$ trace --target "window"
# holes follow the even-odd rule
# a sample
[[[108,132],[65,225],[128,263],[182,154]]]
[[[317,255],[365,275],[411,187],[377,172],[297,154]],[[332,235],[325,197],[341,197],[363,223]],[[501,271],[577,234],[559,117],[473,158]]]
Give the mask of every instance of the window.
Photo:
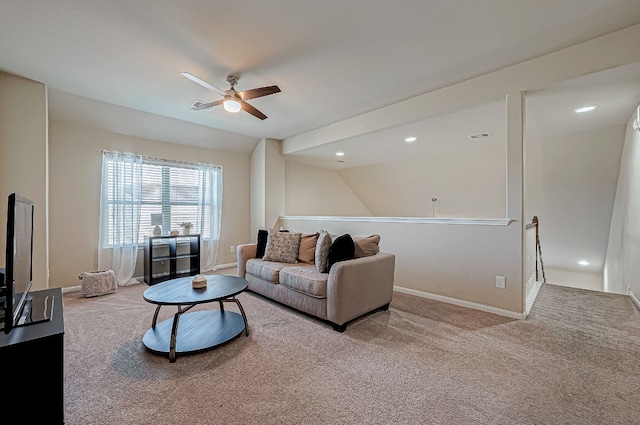
[[[173,230],[181,230],[180,224],[184,222],[192,222],[191,233],[199,233],[202,240],[219,238],[219,218],[221,209],[222,195],[221,185],[222,171],[220,167],[206,164],[193,164],[141,157],[141,186],[139,191],[135,189],[137,179],[128,177],[132,174],[130,168],[137,165],[125,164],[125,177],[121,176],[117,170],[123,166],[118,165],[115,156],[113,159],[106,157],[103,173],[103,187],[107,189],[103,196],[103,200],[107,222],[103,229],[105,233],[103,240],[107,247],[122,243],[127,244],[143,244],[145,236],[152,235],[155,224],[151,225],[151,214],[162,214],[162,234],[167,235]],[[118,211],[124,211],[125,223],[119,215]],[[132,218],[138,214],[138,224]]]
[[[198,166],[180,165],[143,159],[142,166],[142,185],[141,198],[139,243],[143,242],[144,236],[151,234],[154,226],[151,225],[151,214],[162,214],[162,234],[169,234],[169,230],[180,230],[180,223],[191,222],[193,226],[190,232],[201,234],[201,238],[210,238],[212,234],[212,211],[221,199],[206,193],[206,189],[212,187],[212,179],[217,178],[217,173],[202,173]],[[218,172],[219,168],[215,167]]]
[[[133,283],[139,244],[143,244],[145,236],[152,235],[155,224],[151,226],[151,214],[162,214],[162,234],[169,234],[170,230],[178,230],[182,222],[192,222],[192,232],[200,234],[200,250],[201,268],[203,272],[214,269],[217,256],[220,234],[222,202],[222,167],[205,164],[194,164],[149,158],[127,153],[103,151],[98,256],[98,266],[100,270],[113,269],[120,285]]]

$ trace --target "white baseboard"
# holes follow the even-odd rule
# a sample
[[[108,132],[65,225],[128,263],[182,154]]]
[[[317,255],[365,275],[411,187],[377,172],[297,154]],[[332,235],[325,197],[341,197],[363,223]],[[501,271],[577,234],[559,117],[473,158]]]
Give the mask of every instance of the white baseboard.
[[[61,288],[62,292],[62,293],[66,293],[71,292],[81,291],[82,287],[81,285],[76,285],[78,286],[66,287]]]
[[[528,316],[537,296],[538,293],[543,283],[543,281],[535,281],[533,288],[528,296],[526,300],[526,306],[524,316],[525,314],[525,318],[528,317]]]
[[[439,295],[402,287],[394,285],[394,290],[399,292],[417,296],[429,299],[448,303],[477,310],[517,319],[522,319],[526,318],[525,313],[519,313],[482,304]]]
[[[214,266],[213,271],[215,271],[221,269],[233,267],[237,267],[237,262],[233,262],[235,263],[222,264]]]
[[[235,267],[237,266],[237,262],[233,262],[235,263],[222,264],[214,266],[213,271],[215,271],[221,269]],[[66,287],[62,288],[63,293],[80,291],[82,290],[82,286],[80,285],[76,285],[78,286]],[[139,284],[140,283],[144,283],[144,276],[134,276],[133,278],[137,280]]]
[[[62,289],[62,293],[73,292],[79,291],[83,290],[81,285],[76,285],[78,286],[67,287],[63,287]],[[144,279],[143,275],[138,277],[134,277],[132,278],[137,280],[137,283],[133,283],[129,285],[124,285],[127,286],[133,285],[137,284],[144,283]],[[120,285],[117,286],[120,287]]]
[[[632,292],[630,287],[627,287],[627,293],[637,308],[640,309],[640,301],[633,292]]]

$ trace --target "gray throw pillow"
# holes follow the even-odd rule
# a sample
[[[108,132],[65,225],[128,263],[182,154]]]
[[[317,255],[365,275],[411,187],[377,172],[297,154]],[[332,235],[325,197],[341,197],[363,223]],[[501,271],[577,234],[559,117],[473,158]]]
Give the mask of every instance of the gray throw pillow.
[[[265,249],[263,260],[270,261],[288,263],[297,263],[298,254],[302,233],[286,232],[281,232],[274,230],[270,230]]]
[[[324,273],[328,271],[327,266],[328,256],[332,241],[331,235],[327,231],[321,230],[316,244],[315,259],[315,264],[318,272]]]

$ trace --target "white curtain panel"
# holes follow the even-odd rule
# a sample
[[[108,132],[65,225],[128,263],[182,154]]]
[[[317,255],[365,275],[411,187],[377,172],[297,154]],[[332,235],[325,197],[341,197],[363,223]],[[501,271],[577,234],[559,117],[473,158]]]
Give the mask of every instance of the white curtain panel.
[[[100,270],[113,270],[120,286],[124,286],[137,283],[132,277],[135,271],[138,250],[142,181],[142,157],[130,153],[108,152],[103,152],[100,215],[100,224],[98,254],[98,266]]]
[[[198,164],[199,177],[198,222],[196,226],[197,229],[206,229],[210,223],[211,234],[207,234],[201,233],[201,248],[200,252],[201,264],[201,272],[213,270],[215,266],[219,247],[222,207],[223,192],[222,175],[222,167],[207,164]]]

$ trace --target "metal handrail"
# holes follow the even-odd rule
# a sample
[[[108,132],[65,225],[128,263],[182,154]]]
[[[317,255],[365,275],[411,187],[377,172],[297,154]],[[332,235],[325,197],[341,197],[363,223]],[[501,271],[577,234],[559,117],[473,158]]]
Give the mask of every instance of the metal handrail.
[[[546,283],[546,277],[544,269],[543,258],[540,241],[539,232],[539,220],[537,216],[533,216],[532,223],[526,224],[526,229],[531,229],[529,228],[535,227],[536,233],[535,232],[536,238],[536,247],[537,259],[539,257],[541,273],[542,271],[543,282]],[[538,265],[538,261],[536,261],[536,282],[539,276]]]

